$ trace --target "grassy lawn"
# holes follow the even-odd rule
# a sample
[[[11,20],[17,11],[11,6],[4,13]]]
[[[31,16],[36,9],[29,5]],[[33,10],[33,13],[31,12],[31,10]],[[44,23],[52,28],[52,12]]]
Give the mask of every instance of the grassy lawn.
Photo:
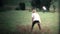
[[[17,10],[9,10],[11,11],[1,12],[0,13],[0,20],[2,28],[4,28],[3,32],[8,32],[14,34],[19,34],[17,33],[24,34],[31,34],[30,29],[32,24],[31,21],[31,16],[32,12],[30,12],[27,10],[23,11]],[[41,22],[42,32],[43,30],[42,34],[58,34],[58,23],[59,19],[58,16],[58,12],[53,12],[55,13],[49,12],[45,12],[44,14],[41,10],[41,12],[38,12],[41,18]],[[34,27],[34,29],[33,34],[40,34],[40,32],[38,28],[37,23]]]

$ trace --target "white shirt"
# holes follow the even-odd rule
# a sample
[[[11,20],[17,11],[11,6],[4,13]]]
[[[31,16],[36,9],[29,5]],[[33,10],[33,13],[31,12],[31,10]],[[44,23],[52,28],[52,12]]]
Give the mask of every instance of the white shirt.
[[[40,17],[38,13],[32,13],[32,18],[34,18],[33,21],[36,21],[37,20],[41,22]]]

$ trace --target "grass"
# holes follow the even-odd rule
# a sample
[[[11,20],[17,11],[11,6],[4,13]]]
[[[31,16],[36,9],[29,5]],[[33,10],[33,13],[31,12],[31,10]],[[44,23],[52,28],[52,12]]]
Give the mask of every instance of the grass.
[[[19,10],[9,10],[11,11],[1,12],[0,13],[0,18],[1,26],[4,26],[1,28],[5,29],[2,31],[8,33],[8,32],[14,34],[19,34],[17,33],[24,34],[31,34],[30,29],[32,24],[31,21],[31,16],[32,12],[30,12],[27,10],[23,11]],[[38,12],[41,18],[41,22],[42,32],[43,30],[42,34],[58,34],[58,25],[59,27],[58,23],[59,19],[58,14],[58,12],[53,12],[55,13],[49,12],[45,12],[44,14],[41,10],[41,12]],[[33,34],[40,34],[40,32],[37,26],[37,23],[34,27],[34,29]]]

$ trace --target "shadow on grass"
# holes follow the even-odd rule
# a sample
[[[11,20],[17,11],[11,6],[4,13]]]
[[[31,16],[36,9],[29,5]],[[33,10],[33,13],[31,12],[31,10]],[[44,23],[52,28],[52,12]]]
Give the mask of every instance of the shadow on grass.
[[[17,30],[22,34],[52,34],[52,31],[51,30],[47,28],[45,30],[43,27],[42,31],[34,30],[31,32],[31,26],[30,25],[24,26],[25,25],[21,26],[17,26]]]
[[[16,31],[12,31],[9,29],[2,27],[4,28],[1,28],[0,32],[1,30],[1,34],[52,34],[52,32],[48,27],[42,28],[42,31],[38,31],[37,29],[31,32],[31,26],[29,25],[25,25],[27,26],[23,25],[21,26],[17,25],[16,27]]]

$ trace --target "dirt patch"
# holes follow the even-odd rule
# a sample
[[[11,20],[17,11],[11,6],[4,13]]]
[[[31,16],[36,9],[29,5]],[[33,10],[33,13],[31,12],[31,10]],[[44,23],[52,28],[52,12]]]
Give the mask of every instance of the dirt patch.
[[[41,31],[36,29],[37,30],[33,30],[31,33],[31,26],[29,25],[25,25],[27,26],[21,25],[23,26],[17,26],[16,30],[17,29],[21,34],[52,34],[52,33],[51,29],[47,28],[42,28],[42,30]]]

